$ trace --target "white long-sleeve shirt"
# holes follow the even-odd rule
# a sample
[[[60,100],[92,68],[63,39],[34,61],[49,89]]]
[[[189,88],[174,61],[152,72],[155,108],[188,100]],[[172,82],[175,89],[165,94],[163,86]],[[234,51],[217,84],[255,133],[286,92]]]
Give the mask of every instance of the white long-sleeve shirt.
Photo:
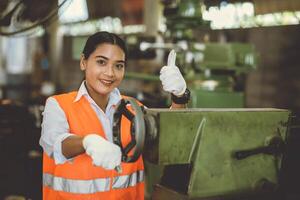
[[[54,158],[56,164],[62,164],[68,160],[62,153],[62,141],[73,134],[69,132],[69,125],[66,117],[64,112],[57,102],[55,98],[51,97],[47,99],[43,113],[42,129],[41,134],[40,142],[39,142],[43,149],[49,156]],[[107,139],[112,142],[112,125],[113,115],[115,110],[115,106],[122,98],[118,89],[116,88],[110,93],[108,105],[107,106],[105,112],[99,107],[89,95],[85,86],[84,82],[82,82],[77,95],[74,102],[78,101],[82,98],[86,98],[97,115],[101,123],[105,133]]]

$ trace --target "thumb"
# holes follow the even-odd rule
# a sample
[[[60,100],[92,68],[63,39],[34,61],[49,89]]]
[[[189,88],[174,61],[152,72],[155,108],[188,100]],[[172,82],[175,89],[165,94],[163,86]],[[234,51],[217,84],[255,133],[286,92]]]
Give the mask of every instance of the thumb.
[[[176,53],[175,50],[171,50],[168,56],[167,66],[173,66],[171,67],[175,66],[176,57]]]

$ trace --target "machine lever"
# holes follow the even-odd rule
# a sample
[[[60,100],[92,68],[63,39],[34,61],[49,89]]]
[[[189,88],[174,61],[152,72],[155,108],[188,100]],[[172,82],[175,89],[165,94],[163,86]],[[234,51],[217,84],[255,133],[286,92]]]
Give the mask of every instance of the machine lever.
[[[284,143],[281,137],[276,136],[276,137],[271,138],[268,145],[266,146],[255,148],[247,150],[243,150],[237,151],[233,153],[233,157],[238,160],[241,160],[253,155],[260,154],[262,154],[275,155],[275,156],[280,154],[283,153],[284,147]]]

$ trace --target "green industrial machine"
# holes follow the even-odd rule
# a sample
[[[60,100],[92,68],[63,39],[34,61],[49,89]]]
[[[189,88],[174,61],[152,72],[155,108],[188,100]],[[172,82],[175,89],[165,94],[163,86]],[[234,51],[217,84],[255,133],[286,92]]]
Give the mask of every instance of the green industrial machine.
[[[245,98],[243,84],[244,79],[239,78],[256,68],[256,54],[253,45],[238,43],[228,43],[224,44],[220,43],[208,43],[203,45],[203,51],[198,50],[198,53],[201,52],[203,56],[201,60],[194,64],[196,73],[191,73],[187,72],[187,77],[191,76],[194,80],[189,84],[193,94],[189,107],[206,108],[240,108],[245,107]]]
[[[165,41],[174,44],[173,48],[177,50],[178,57],[177,62],[189,83],[193,98],[189,106],[196,108],[238,108],[245,107],[244,88],[244,75],[256,68],[256,54],[253,45],[244,43],[217,43],[204,40],[202,43],[197,42],[197,37],[194,30],[201,28],[203,32],[208,28],[209,22],[204,20],[202,16],[205,7],[204,0],[170,0],[166,1],[162,0],[164,7],[164,15],[166,19],[167,29],[165,35]]]
[[[123,114],[135,122],[133,138],[139,135],[140,139],[136,139],[137,145],[135,157],[142,151],[145,159],[146,198],[153,199],[215,199],[222,200],[228,198],[236,200],[245,197],[256,196],[261,200],[265,200],[273,198],[262,198],[262,195],[273,195],[278,185],[278,179],[281,163],[282,153],[286,138],[290,112],[286,110],[272,109],[245,109],[244,83],[246,74],[255,69],[257,62],[257,56],[253,45],[235,42],[219,43],[206,40],[199,42],[199,38],[195,34],[195,30],[201,28],[204,32],[209,23],[202,19],[204,0],[161,0],[164,6],[164,12],[167,28],[164,34],[164,42],[160,43],[141,42],[140,50],[144,51],[150,49],[164,49],[168,51],[175,48],[177,55],[176,65],[180,68],[191,91],[191,100],[188,107],[193,109],[174,110],[166,109],[146,109],[137,113],[134,117],[123,110]],[[147,74],[127,73],[126,77],[152,81],[159,81],[158,77]],[[115,136],[115,143],[119,144],[120,137]],[[121,118],[121,110],[115,119]],[[124,156],[124,161],[133,159]]]
[[[132,100],[122,100],[118,106],[114,118],[114,142],[120,145],[121,137],[120,122],[122,117],[126,117],[133,122],[132,133],[132,142],[126,147],[122,147],[123,156],[122,160],[126,162],[132,162],[143,152],[144,158],[154,166],[160,166],[159,173],[155,172],[155,178],[150,175],[146,168],[146,184],[148,179],[154,188],[151,199],[211,199],[216,198],[221,199],[230,197],[235,199],[252,195],[272,195],[278,186],[278,177],[281,165],[281,159],[287,136],[290,114],[289,110],[277,109],[247,109],[243,108],[229,109],[180,109],[176,110],[164,109],[142,109]],[[132,106],[135,115],[129,110],[128,106]],[[133,149],[133,155],[126,155]]]

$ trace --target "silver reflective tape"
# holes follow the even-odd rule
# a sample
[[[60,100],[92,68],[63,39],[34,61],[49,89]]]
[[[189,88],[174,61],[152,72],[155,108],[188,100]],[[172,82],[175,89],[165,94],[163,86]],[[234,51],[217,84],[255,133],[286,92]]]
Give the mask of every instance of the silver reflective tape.
[[[43,185],[51,188],[54,190],[58,191],[62,191],[72,193],[85,194],[89,194],[93,193],[100,192],[108,191],[110,187],[110,179],[108,178],[101,178],[89,180],[83,180],[67,179],[60,177],[56,177],[50,174],[44,173],[43,176]]]
[[[125,175],[114,177],[113,182],[112,188],[115,189],[127,188],[128,187],[134,186],[140,182],[144,181],[144,171],[142,170],[138,171],[137,171],[131,174]]]

